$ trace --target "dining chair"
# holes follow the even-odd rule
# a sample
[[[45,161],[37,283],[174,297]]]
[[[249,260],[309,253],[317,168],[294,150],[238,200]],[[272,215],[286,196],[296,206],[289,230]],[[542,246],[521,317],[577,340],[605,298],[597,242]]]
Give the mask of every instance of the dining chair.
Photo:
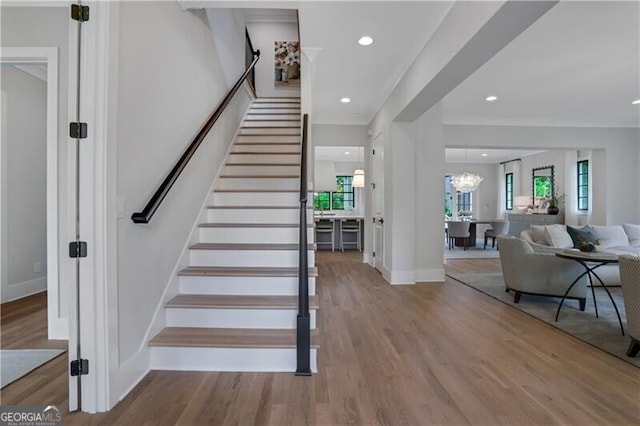
[[[463,244],[464,250],[468,250],[467,249],[469,245],[470,231],[470,226],[471,222],[467,221],[448,221],[447,224],[449,244],[449,250],[453,247],[455,239],[459,238],[463,239]]]
[[[486,249],[487,244],[490,237],[492,240],[492,248],[496,247],[496,237],[499,235],[507,235],[509,230],[509,226],[510,222],[506,220],[497,220],[495,221],[491,221],[491,228],[486,230],[484,233],[484,249]]]

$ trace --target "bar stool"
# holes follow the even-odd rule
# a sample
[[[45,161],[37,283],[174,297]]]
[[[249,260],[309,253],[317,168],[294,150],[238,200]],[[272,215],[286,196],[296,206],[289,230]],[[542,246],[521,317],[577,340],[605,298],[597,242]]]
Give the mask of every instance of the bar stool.
[[[317,219],[316,217],[315,222],[316,246],[319,246],[321,244],[330,244],[331,246],[332,252],[335,251],[334,236],[334,226],[333,219]],[[330,234],[330,241],[321,241],[318,237],[322,234]]]
[[[341,248],[344,253],[344,244],[355,244],[357,249],[362,252],[361,245],[361,232],[360,219],[341,219],[340,240]],[[353,242],[349,241],[345,242],[344,237],[345,233],[352,234],[356,234],[356,240]]]

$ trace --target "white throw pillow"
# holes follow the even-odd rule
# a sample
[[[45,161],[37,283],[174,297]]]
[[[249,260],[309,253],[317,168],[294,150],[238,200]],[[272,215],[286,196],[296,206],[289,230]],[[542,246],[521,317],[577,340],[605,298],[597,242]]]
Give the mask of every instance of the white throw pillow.
[[[640,247],[640,225],[632,224],[622,224],[624,230],[629,240],[630,245],[634,247]]]
[[[532,236],[533,241],[538,244],[545,245],[550,245],[549,241],[547,239],[545,233],[545,226],[543,225],[530,225],[530,228]]]
[[[609,226],[592,225],[598,239],[599,245],[604,247],[623,246],[629,246],[629,240],[622,225],[607,225]]]
[[[574,244],[572,238],[566,230],[566,226],[559,224],[545,226],[545,236],[550,245],[554,247],[561,248],[573,248]]]

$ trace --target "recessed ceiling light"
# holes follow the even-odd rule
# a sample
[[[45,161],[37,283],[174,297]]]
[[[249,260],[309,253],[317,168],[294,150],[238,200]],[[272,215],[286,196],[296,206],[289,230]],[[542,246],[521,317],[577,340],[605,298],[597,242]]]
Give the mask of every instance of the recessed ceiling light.
[[[342,97],[344,98],[340,99],[340,102],[344,103],[348,103],[351,102],[351,99],[347,97]]]
[[[488,154],[486,153],[482,153],[481,156],[484,157],[488,156]]]
[[[351,153],[348,151],[343,152],[346,154],[344,155],[348,155]]]
[[[373,43],[373,39],[371,37],[367,36],[362,36],[358,41],[359,44],[363,46],[367,46],[372,44]]]
[[[635,104],[640,104],[640,99],[638,99],[633,101],[632,100],[632,104],[637,105]]]
[[[491,95],[487,97],[486,100],[487,101],[491,102],[497,100],[497,96]]]

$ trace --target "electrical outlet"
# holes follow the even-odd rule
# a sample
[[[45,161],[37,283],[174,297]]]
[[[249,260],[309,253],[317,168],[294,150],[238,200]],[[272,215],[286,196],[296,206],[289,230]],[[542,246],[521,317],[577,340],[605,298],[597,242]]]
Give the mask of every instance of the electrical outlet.
[[[35,262],[33,266],[34,272],[37,273],[41,272],[41,263],[39,262]]]

